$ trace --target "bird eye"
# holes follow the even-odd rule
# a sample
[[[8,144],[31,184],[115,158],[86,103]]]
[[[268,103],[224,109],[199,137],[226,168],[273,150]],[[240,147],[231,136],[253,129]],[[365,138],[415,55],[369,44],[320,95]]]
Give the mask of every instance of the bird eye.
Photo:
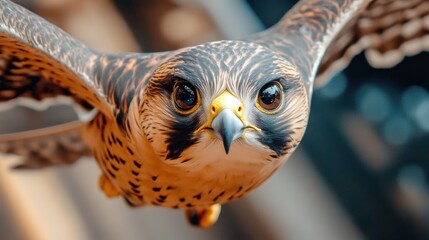
[[[277,81],[273,81],[266,84],[261,88],[259,92],[256,107],[257,105],[258,109],[265,113],[274,113],[281,103],[282,97],[282,87]]]
[[[173,95],[173,99],[177,108],[178,109],[180,113],[185,114],[190,112],[197,105],[198,99],[198,94],[195,88],[195,87],[188,83],[184,82],[179,82],[174,85]]]

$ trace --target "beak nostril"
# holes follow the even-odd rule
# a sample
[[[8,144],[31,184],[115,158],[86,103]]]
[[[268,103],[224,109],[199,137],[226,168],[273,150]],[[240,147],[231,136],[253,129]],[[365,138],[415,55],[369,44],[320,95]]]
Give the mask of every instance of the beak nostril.
[[[242,108],[240,105],[238,108],[238,112],[241,112]]]
[[[212,110],[212,112],[215,113],[216,111],[216,109],[213,105]]]

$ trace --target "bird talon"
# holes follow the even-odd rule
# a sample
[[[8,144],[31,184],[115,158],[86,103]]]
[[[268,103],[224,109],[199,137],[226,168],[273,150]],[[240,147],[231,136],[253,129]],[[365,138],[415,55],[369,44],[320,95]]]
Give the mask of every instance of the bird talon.
[[[188,220],[191,225],[203,228],[208,228],[212,226],[217,221],[221,211],[221,205],[219,204],[215,204],[208,207],[199,208],[187,209],[186,212],[186,216]]]

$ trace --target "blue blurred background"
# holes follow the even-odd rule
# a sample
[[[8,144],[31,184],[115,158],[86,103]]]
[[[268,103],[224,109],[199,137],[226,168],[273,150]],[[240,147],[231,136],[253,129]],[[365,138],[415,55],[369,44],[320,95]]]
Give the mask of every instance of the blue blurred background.
[[[150,207],[146,209],[128,209],[121,200],[108,200],[97,190],[96,179],[99,173],[93,161],[84,161],[70,167],[31,173],[11,173],[17,175],[51,174],[61,186],[52,189],[66,190],[65,197],[69,203],[60,202],[60,209],[73,209],[66,213],[47,215],[45,210],[33,220],[28,220],[27,212],[19,213],[16,196],[7,197],[11,185],[4,184],[0,205],[0,239],[33,239],[56,236],[74,239],[298,239],[429,239],[428,145],[429,139],[429,75],[427,71],[429,54],[424,53],[407,59],[392,69],[371,69],[362,54],[356,57],[345,71],[338,74],[325,86],[314,92],[309,126],[303,141],[297,152],[270,180],[248,196],[225,206],[219,221],[211,230],[199,230],[187,226],[181,212]],[[69,0],[53,1],[45,0],[29,1],[19,0],[18,2],[48,19],[95,49],[112,52],[127,51],[158,51],[174,49],[213,40],[238,38],[268,27],[277,22],[296,1],[280,0],[215,0]],[[33,228],[23,226],[41,221],[51,222],[45,235],[29,234]],[[68,234],[55,225],[72,218],[78,226]],[[55,190],[49,198],[36,199],[30,207],[41,208],[37,201],[49,201],[56,196]],[[41,116],[22,110],[36,119]],[[4,180],[15,182],[13,176]],[[56,229],[58,233],[53,233],[48,229]]]

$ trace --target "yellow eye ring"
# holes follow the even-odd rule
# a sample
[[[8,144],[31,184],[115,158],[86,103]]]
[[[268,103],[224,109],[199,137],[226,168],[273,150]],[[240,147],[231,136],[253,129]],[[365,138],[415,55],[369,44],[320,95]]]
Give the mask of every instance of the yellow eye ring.
[[[172,98],[173,104],[174,102],[175,109],[178,113],[184,115],[188,115],[194,112],[199,108],[200,104],[200,95],[198,90],[191,84],[185,81],[179,81],[175,83],[173,87]]]
[[[262,112],[266,114],[274,114],[278,112],[281,108],[283,101],[283,86],[277,81],[271,81],[263,86],[259,91],[258,94],[255,104],[256,107]]]

